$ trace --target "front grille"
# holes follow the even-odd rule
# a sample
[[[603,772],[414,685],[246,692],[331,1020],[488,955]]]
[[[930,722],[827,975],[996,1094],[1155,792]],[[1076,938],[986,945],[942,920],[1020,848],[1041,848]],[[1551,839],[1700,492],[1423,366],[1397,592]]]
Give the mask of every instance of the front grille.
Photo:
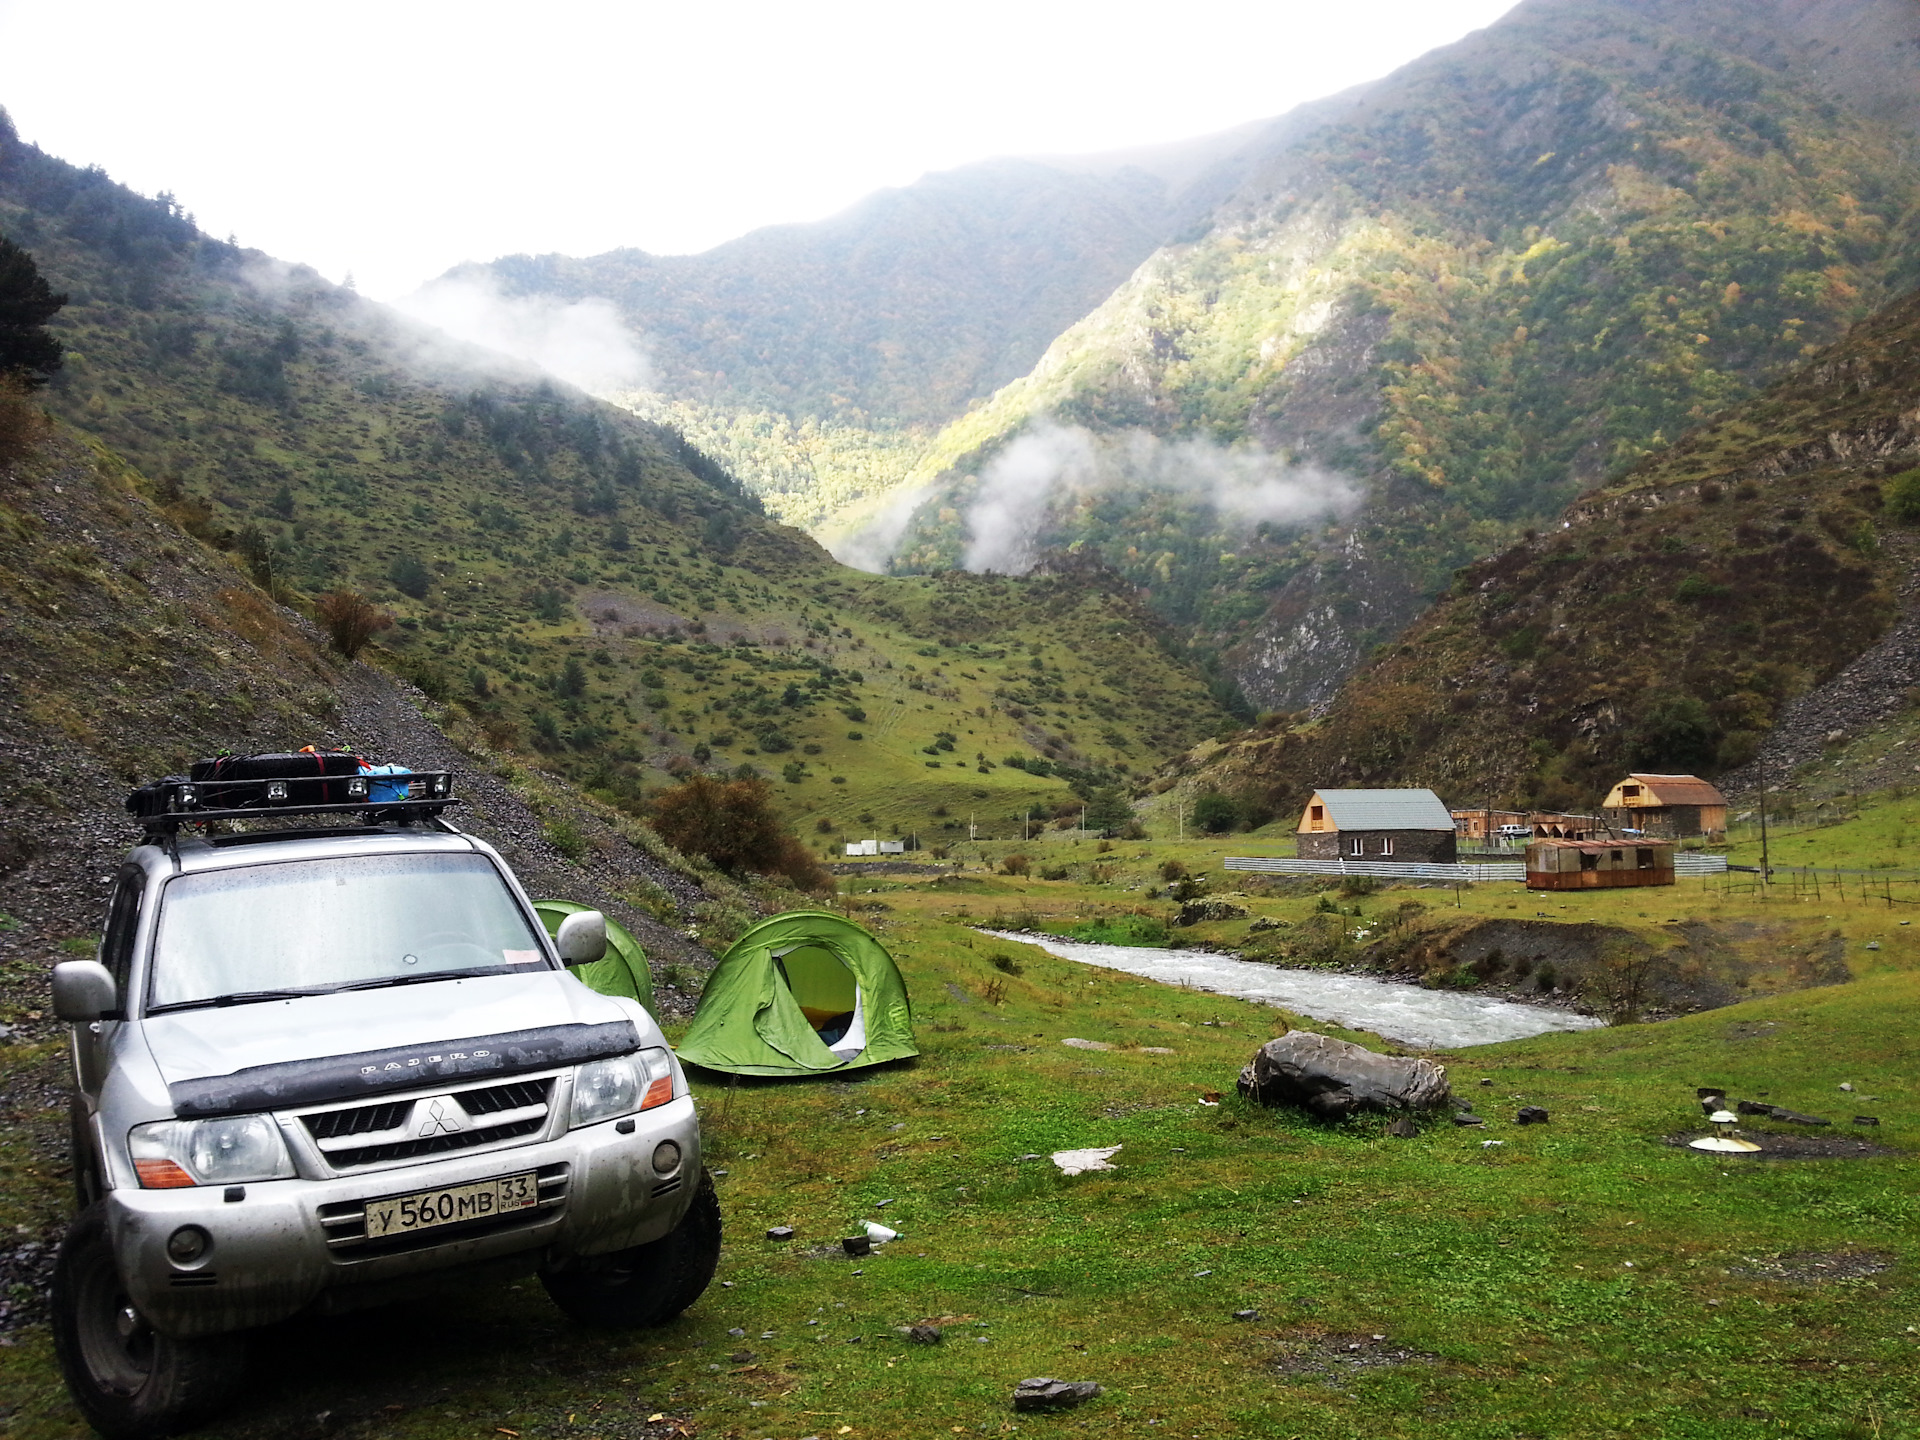
[[[409,1100],[302,1116],[303,1122],[316,1141],[392,1129],[404,1124],[411,1113],[413,1102]]]
[[[212,1271],[175,1274],[169,1277],[169,1284],[175,1288],[198,1288],[218,1285],[218,1274]]]
[[[546,1119],[544,1115],[515,1123],[478,1130],[436,1135],[431,1138],[392,1142],[330,1153],[326,1158],[335,1169],[342,1169],[434,1155],[499,1141],[533,1135],[546,1128]]]
[[[652,1189],[651,1194],[657,1198],[673,1193],[681,1187],[683,1177],[677,1176],[656,1184]]]
[[[513,1081],[459,1092],[303,1114],[300,1119],[331,1168],[343,1170],[425,1157],[537,1135],[546,1129],[554,1077]]]
[[[340,1202],[319,1206],[318,1217],[327,1234],[327,1246],[337,1259],[344,1261],[427,1248],[483,1234],[525,1227],[548,1219],[566,1202],[570,1181],[570,1165],[560,1162],[539,1168],[536,1173],[540,1196],[538,1205],[491,1218],[413,1231],[371,1243],[366,1237],[365,1201]]]
[[[553,1082],[550,1078],[511,1082],[481,1090],[462,1092],[456,1097],[469,1115],[477,1116],[546,1103]]]

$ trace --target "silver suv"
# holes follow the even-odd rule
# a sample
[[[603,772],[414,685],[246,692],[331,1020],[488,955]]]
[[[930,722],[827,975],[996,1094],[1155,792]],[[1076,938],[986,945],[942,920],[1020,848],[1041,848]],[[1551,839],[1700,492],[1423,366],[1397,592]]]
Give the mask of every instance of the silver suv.
[[[367,808],[400,811],[403,822],[183,839],[164,822],[127,856],[116,881],[98,959],[61,963],[52,975],[56,1013],[73,1026],[74,1164],[80,1211],[61,1248],[52,1290],[56,1347],[71,1394],[95,1429],[114,1438],[163,1435],[213,1413],[234,1391],[244,1366],[244,1331],[303,1313],[336,1312],[401,1297],[446,1271],[484,1265],[538,1272],[553,1300],[577,1321],[601,1325],[660,1324],[685,1310],[709,1285],[721,1243],[720,1217],[685,1079],[655,1022],[637,1002],[597,994],[565,970],[605,954],[605,919],[595,912],[569,916],[552,941],[499,854],[477,839],[397,805]]]

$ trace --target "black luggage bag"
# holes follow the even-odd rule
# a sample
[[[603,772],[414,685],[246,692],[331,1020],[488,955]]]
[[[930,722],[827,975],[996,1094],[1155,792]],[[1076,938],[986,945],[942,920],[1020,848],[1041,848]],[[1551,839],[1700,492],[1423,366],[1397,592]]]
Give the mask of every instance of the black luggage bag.
[[[342,804],[367,796],[363,786],[357,795],[349,795],[347,779],[361,774],[361,756],[348,751],[304,751],[295,753],[224,756],[194,762],[191,772],[198,808],[213,810]]]

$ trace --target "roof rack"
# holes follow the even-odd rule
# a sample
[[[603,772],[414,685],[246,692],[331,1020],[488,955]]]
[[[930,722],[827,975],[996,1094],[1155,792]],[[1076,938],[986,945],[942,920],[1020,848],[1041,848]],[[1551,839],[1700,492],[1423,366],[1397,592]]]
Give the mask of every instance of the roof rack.
[[[436,818],[448,806],[466,803],[453,795],[451,771],[415,771],[407,773],[328,777],[327,792],[345,792],[347,801],[310,802],[302,796],[320,787],[321,782],[310,778],[221,780],[195,780],[172,777],[142,788],[143,812],[136,822],[150,834],[176,835],[181,826],[217,821],[286,819],[298,816],[359,814],[371,825],[390,819],[404,824]],[[406,798],[370,799],[370,794],[403,791]]]

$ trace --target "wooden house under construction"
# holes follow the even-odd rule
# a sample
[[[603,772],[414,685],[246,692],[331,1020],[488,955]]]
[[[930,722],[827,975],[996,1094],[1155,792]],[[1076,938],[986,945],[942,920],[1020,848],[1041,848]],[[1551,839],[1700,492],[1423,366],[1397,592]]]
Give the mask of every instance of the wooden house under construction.
[[[1616,841],[1537,839],[1528,844],[1525,853],[1525,883],[1529,890],[1563,890],[1675,884],[1674,847],[1670,842],[1646,840]]]
[[[1728,806],[1725,797],[1711,784],[1695,776],[1635,773],[1616,784],[1603,803],[1602,812],[1609,824],[1617,829],[1673,839],[1701,837],[1716,839],[1723,838],[1727,825]]]

